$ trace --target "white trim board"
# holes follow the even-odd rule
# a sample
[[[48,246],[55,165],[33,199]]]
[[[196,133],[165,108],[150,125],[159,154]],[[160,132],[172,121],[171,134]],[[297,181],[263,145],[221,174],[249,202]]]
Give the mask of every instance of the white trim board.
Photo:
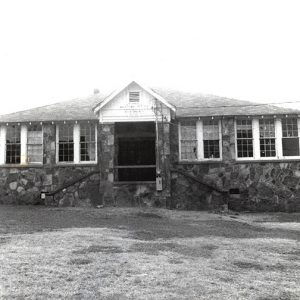
[[[136,84],[139,86],[151,95],[156,99],[175,112],[176,110],[176,108],[161,96],[149,88],[135,81],[131,81],[130,83],[115,91],[106,98],[99,104],[94,108],[94,112],[96,113],[100,111],[104,106],[112,100],[120,93],[125,89],[132,84]]]

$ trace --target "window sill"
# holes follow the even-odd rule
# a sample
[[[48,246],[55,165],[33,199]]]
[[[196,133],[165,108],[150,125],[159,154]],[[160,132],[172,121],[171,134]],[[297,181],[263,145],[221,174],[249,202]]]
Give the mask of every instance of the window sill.
[[[98,164],[97,162],[93,162],[79,163],[72,163],[74,162],[70,163],[62,162],[61,163],[57,162],[56,165],[57,166],[63,167],[78,166],[84,167],[85,166],[97,166]]]
[[[202,160],[180,161],[176,162],[179,164],[183,164],[181,165],[188,164],[203,164],[216,163],[220,163],[224,160],[220,159],[208,159],[206,160]]]
[[[0,168],[42,168],[45,166],[42,164],[2,164],[4,165],[0,165]]]
[[[142,184],[156,184],[156,181],[116,181],[115,180],[114,185],[126,185],[133,184],[131,185]]]
[[[266,159],[236,159],[235,162],[238,163],[275,163],[273,162],[280,163],[293,162],[300,161],[300,157],[296,158],[284,158]]]

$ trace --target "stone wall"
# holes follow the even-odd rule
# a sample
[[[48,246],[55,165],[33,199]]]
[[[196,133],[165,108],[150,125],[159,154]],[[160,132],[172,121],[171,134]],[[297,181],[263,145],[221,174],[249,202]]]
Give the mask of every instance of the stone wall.
[[[98,138],[100,145],[100,152],[99,156],[100,164],[100,197],[103,204],[108,205],[114,205],[113,196],[114,169],[114,164],[115,150],[114,146],[115,138],[115,126],[112,122],[112,124],[103,124],[99,126]]]
[[[222,162],[178,163],[178,130],[176,126],[172,126],[171,137],[172,168],[181,170],[198,178],[204,183],[219,190],[228,191],[234,189],[238,189],[241,193],[231,195],[228,200],[229,208],[235,210],[266,211],[300,211],[300,161],[269,161],[237,162],[235,159],[235,150],[234,119],[222,119],[222,151],[223,158]],[[172,176],[172,195],[173,207],[188,209],[205,209],[214,208],[217,203],[221,204],[226,202],[212,189],[206,189],[200,184],[173,171]]]
[[[100,171],[98,164],[88,165],[56,165],[56,158],[55,125],[45,123],[43,126],[43,135],[44,151],[43,166],[5,166],[0,168],[0,204],[42,204],[45,202],[39,198],[41,192],[50,192],[55,190],[94,171]],[[54,199],[47,199],[46,204],[51,205],[77,206],[86,205],[97,205],[102,203],[99,193],[99,175],[96,174],[89,177],[79,183],[68,188],[63,192],[56,195]],[[98,145],[98,158],[100,153],[100,145]]]
[[[142,183],[128,184],[118,183],[113,188],[113,206],[130,207],[136,206],[145,207],[165,207],[165,201],[163,201],[161,196],[156,191],[156,183]]]

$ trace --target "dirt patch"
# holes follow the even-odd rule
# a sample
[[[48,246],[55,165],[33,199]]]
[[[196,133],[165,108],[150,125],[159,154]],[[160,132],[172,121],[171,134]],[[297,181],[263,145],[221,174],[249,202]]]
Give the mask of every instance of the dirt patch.
[[[183,264],[184,262],[182,260],[178,259],[169,259],[168,262],[172,264]]]
[[[260,296],[257,300],[294,300],[298,299],[298,296],[296,294],[289,292],[278,292],[280,293],[275,293],[275,295]]]
[[[262,265],[252,262],[240,261],[236,261],[232,263],[234,264],[233,265],[241,269],[247,269],[262,270],[264,269]]]
[[[149,218],[160,219],[164,217],[156,213],[150,212],[139,212],[135,214],[138,217]]]
[[[278,263],[273,265],[263,264],[256,263],[254,262],[240,261],[236,261],[232,263],[234,265],[241,269],[251,269],[261,271],[261,270],[272,271],[283,271],[287,269],[287,267],[282,264]]]
[[[69,264],[76,265],[85,265],[89,264],[93,262],[91,259],[81,258],[73,258],[75,259],[71,259],[69,262]]]
[[[172,252],[183,256],[192,257],[199,257],[208,258],[212,257],[213,253],[214,250],[218,248],[217,246],[211,245],[205,245],[202,247],[190,247],[183,245],[171,242],[172,243],[153,243],[145,242],[143,243],[136,243],[132,244],[129,251],[132,252],[143,252],[148,254],[149,255],[156,255],[160,253],[158,252]]]
[[[10,240],[10,238],[4,237],[0,237],[0,245],[3,244],[5,244],[9,242]]]
[[[164,251],[164,252],[168,251],[175,252],[175,248],[179,246],[174,243],[135,243],[130,246],[129,252],[142,252],[146,253],[150,255],[157,255],[160,251]]]
[[[107,253],[111,254],[112,253],[121,253],[125,252],[122,249],[122,248],[114,246],[106,246],[96,245],[92,245],[87,248],[85,248],[80,250],[76,250],[71,253],[76,254],[82,255],[90,253]]]

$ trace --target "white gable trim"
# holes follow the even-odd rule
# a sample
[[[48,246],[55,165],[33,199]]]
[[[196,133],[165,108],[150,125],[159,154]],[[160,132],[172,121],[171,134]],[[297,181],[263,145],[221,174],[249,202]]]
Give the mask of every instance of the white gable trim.
[[[172,105],[161,96],[150,89],[141,84],[136,82],[137,81],[133,81],[131,82],[125,86],[117,90],[107,97],[107,98],[94,108],[94,112],[97,112],[113,99],[127,87],[131,84],[134,83],[135,83],[159,101],[169,108],[174,111],[176,111],[176,110],[175,106]]]

